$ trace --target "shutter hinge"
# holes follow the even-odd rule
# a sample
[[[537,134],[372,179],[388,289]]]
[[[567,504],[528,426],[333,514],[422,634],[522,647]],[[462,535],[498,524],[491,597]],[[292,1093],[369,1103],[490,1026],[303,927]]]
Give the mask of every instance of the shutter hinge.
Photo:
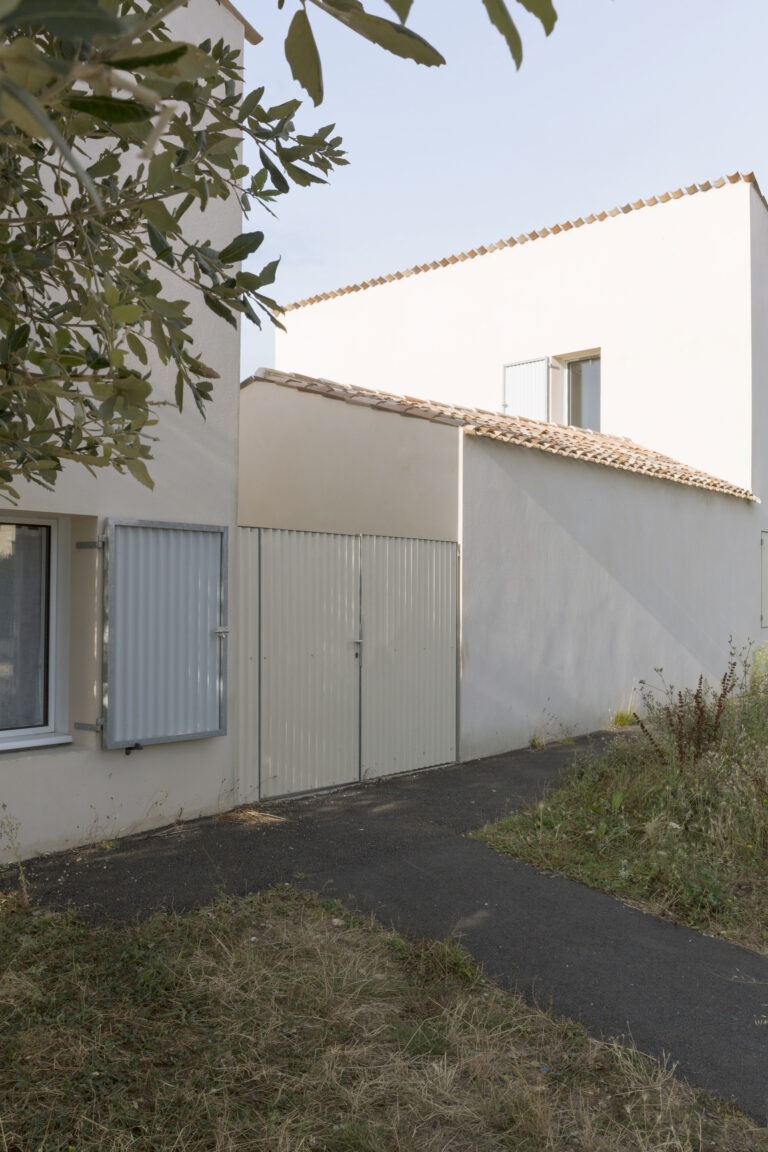
[[[104,721],[103,717],[99,717],[95,723],[75,722],[74,727],[75,729],[88,731],[101,732],[104,726]]]
[[[105,535],[101,535],[92,541],[80,541],[76,542],[76,549],[103,549],[107,542],[107,538]]]

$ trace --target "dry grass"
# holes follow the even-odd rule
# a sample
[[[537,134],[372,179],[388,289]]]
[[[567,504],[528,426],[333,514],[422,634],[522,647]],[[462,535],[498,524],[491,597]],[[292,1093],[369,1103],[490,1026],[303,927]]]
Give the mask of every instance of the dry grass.
[[[134,928],[87,928],[66,917],[10,910],[0,912],[0,1148],[4,1152],[251,1152],[403,1152],[630,1152],[765,1152],[767,1133],[676,1082],[670,1070],[624,1048],[591,1040],[577,1025],[553,1018],[483,980],[466,954],[453,944],[411,944],[318,899],[286,888],[236,902],[227,900],[188,916],[159,915]]]

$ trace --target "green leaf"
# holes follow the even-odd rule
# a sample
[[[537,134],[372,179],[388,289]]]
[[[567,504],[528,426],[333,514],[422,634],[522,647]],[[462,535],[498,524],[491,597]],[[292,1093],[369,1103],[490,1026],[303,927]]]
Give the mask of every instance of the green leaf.
[[[47,136],[54,142],[64,158],[69,164],[81,183],[85,187],[98,211],[103,210],[103,205],[95,184],[75,155],[68,143],[50,119],[42,106],[28,93],[7,77],[0,80],[0,90],[3,90],[19,103],[32,119],[37,122],[42,130],[41,134]]]
[[[153,343],[163,363],[168,363],[170,356],[170,349],[164,327],[159,316],[153,314],[150,319],[150,327]]]
[[[259,278],[262,286],[274,283],[280,260],[278,259],[270,262],[263,268],[259,274]]]
[[[124,462],[125,467],[129,473],[145,487],[150,489],[154,489],[154,483],[143,461],[138,459],[126,459]]]
[[[517,68],[521,66],[523,55],[522,42],[516,27],[509,13],[503,0],[482,0],[490,19],[492,23],[503,36],[507,43]]]
[[[93,164],[87,169],[89,175],[94,179],[107,177],[116,174],[120,168],[120,160],[115,154],[107,152],[103,155]]]
[[[243,98],[238,115],[238,119],[242,124],[259,105],[264,93],[264,87],[253,90]]]
[[[147,353],[143,342],[134,332],[126,332],[126,340],[131,351],[144,366],[148,363]]]
[[[286,173],[294,183],[300,186],[305,187],[315,183],[325,183],[323,178],[311,172],[283,159],[283,162]]]
[[[237,237],[222,249],[219,254],[220,261],[224,264],[238,263],[245,259],[259,248],[264,238],[263,232],[257,231],[249,233],[244,233]]]
[[[310,23],[305,8],[298,8],[292,19],[285,42],[285,55],[293,76],[307,92],[317,107],[323,100],[323,86],[321,62]]]
[[[19,348],[25,347],[29,338],[31,329],[29,323],[23,323],[14,329],[10,334],[7,341],[9,354],[16,352]]]
[[[147,232],[150,243],[154,251],[158,258],[171,266],[174,264],[173,254],[171,246],[166,236],[148,220],[147,223]]]
[[[127,376],[123,376],[115,381],[115,390],[130,403],[141,407],[145,406],[146,402],[152,391],[149,381],[138,375],[132,374]]]
[[[333,9],[343,13],[356,12],[364,12],[364,7],[361,0],[312,0],[317,3],[326,10]]]
[[[237,321],[232,311],[225,306],[217,297],[208,292],[204,292],[204,299],[206,304],[211,311],[226,321],[235,328],[237,328]]]
[[[408,17],[412,4],[412,0],[385,0],[395,12],[402,23],[405,23]]]
[[[400,57],[410,59],[417,63],[429,66],[441,65],[445,63],[444,57],[431,45],[421,37],[402,25],[362,11],[342,9],[338,2],[331,4],[331,0],[327,0],[325,10],[367,40]]]
[[[63,103],[71,110],[85,113],[108,123],[115,124],[150,120],[154,110],[150,106],[131,99],[122,99],[117,97],[105,96],[74,95],[67,98]]]
[[[133,304],[123,304],[111,308],[110,313],[112,320],[116,323],[134,323],[142,318],[144,314],[144,310],[141,305]]]
[[[293,99],[271,107],[267,111],[265,115],[267,120],[272,121],[292,118],[298,110],[301,105],[301,100]]]
[[[517,0],[526,10],[538,18],[542,24],[547,35],[549,35],[553,30],[557,20],[557,13],[550,0]]]
[[[150,195],[163,194],[170,190],[174,185],[175,181],[174,174],[174,158],[172,152],[168,149],[163,149],[152,157],[149,163],[147,178],[147,190]]]
[[[113,67],[129,70],[141,70],[167,64],[174,63],[187,53],[189,46],[183,43],[168,43],[158,42],[144,45],[133,54],[119,55],[111,58],[110,62]]]
[[[7,14],[0,16],[0,31],[16,25],[41,24],[55,35],[68,40],[90,40],[99,35],[121,35],[128,29],[124,22],[108,12],[95,0],[20,0],[19,4]]]
[[[141,210],[145,218],[161,231],[173,235],[180,232],[178,223],[166,206],[161,200],[151,200],[141,204]]]
[[[264,149],[260,146],[259,155],[262,163],[269,173],[275,188],[280,192],[285,193],[289,191],[289,184],[284,175],[271,159]]]

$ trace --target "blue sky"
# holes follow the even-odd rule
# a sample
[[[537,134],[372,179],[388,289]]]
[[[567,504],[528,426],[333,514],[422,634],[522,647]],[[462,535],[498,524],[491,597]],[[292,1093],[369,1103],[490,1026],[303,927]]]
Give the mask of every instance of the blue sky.
[[[275,294],[283,303],[519,233],[739,170],[754,171],[768,193],[768,3],[764,0],[554,0],[560,18],[550,38],[517,3],[526,59],[518,73],[478,0],[415,0],[408,24],[442,50],[448,64],[430,70],[393,57],[310,9],[323,62],[326,98],[317,110],[307,97],[296,121],[300,131],[335,121],[351,163],[332,175],[329,186],[295,190],[280,203],[278,220],[256,212],[249,225],[267,232],[262,259],[282,258]],[[246,54],[246,86],[265,84],[272,104],[301,94],[283,57],[283,40],[296,3],[288,0],[282,13],[274,2],[241,1],[241,8],[265,38]],[[248,325],[243,338],[243,375],[272,362],[273,341]],[[391,16],[388,6],[369,0],[368,10]]]

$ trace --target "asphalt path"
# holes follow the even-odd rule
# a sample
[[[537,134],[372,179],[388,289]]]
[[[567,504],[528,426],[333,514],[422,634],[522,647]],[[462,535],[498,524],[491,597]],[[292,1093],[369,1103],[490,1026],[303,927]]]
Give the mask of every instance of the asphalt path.
[[[544,874],[499,854],[466,835],[486,822],[538,798],[574,756],[574,745],[558,745],[370,783],[333,793],[243,809],[229,816],[205,818],[119,841],[114,847],[81,849],[34,859],[25,865],[35,902],[54,907],[73,906],[87,922],[130,921],[158,909],[185,910],[208,902],[222,892],[238,896],[285,882],[333,896],[414,937],[455,937],[471,952],[490,976],[563,1015],[580,1020],[593,1035],[631,1040],[641,1051],[670,1058],[683,1078],[739,1105],[764,1124],[768,1119],[768,958],[658,919],[574,882]],[[0,873],[0,888],[14,884],[13,871]]]

